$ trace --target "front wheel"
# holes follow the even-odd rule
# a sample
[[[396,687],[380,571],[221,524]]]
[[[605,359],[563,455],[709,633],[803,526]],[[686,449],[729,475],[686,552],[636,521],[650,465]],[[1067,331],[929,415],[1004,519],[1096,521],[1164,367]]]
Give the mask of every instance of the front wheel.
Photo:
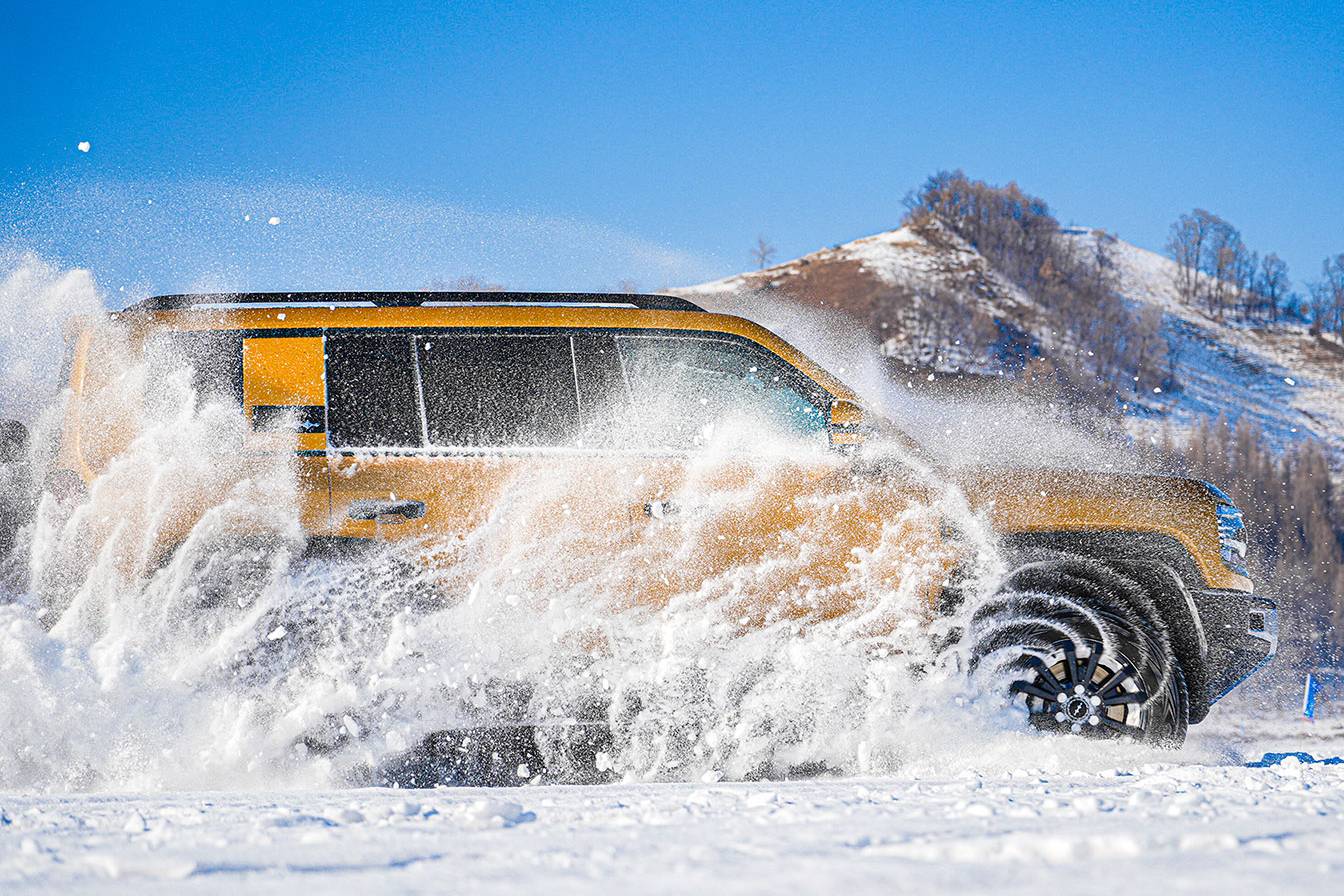
[[[1026,709],[1031,727],[1054,734],[1127,739],[1173,747],[1183,743],[1189,720],[1187,685],[1165,629],[1150,598],[1137,583],[1094,561],[1065,560],[1027,565],[1012,574],[997,594],[974,614],[971,630],[971,664],[978,673],[992,675]]]

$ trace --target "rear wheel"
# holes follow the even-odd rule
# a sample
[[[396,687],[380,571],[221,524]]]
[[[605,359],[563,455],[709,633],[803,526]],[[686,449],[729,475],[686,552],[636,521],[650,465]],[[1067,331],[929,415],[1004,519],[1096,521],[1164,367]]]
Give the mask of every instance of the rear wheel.
[[[1188,695],[1182,671],[1151,599],[1138,584],[1098,562],[1070,559],[1028,564],[1012,574],[997,595],[975,613],[971,631],[971,662],[978,673],[992,675],[1026,708],[1031,726],[1045,732],[1104,738],[1123,738],[1176,747],[1184,740],[1189,716]]]

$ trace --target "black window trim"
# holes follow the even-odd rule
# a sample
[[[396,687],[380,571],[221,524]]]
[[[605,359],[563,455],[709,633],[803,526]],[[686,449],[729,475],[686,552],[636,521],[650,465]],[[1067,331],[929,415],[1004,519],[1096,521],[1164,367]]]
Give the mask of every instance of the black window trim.
[[[472,457],[507,455],[605,455],[679,457],[694,453],[687,449],[641,447],[625,448],[574,446],[432,446],[428,441],[423,386],[415,340],[422,337],[475,337],[504,336],[547,337],[564,336],[568,338],[571,352],[571,370],[575,378],[576,398],[581,410],[583,391],[578,382],[578,358],[575,336],[609,337],[614,348],[619,338],[678,338],[727,342],[738,345],[778,366],[801,395],[824,415],[829,413],[833,394],[800,369],[766,346],[740,334],[698,329],[624,327],[572,327],[556,326],[534,327],[460,327],[444,326],[412,327],[369,327],[351,326],[280,329],[213,329],[184,331],[235,335],[241,340],[257,338],[318,337],[323,339],[324,368],[323,377],[325,385],[326,340],[332,336],[370,336],[403,334],[411,341],[422,441],[420,447],[334,447],[329,444],[325,450],[308,450],[297,452],[306,455],[347,456],[385,456]],[[630,387],[624,361],[617,348],[616,361],[629,398]],[[325,432],[330,433],[329,407],[329,401],[323,405]]]

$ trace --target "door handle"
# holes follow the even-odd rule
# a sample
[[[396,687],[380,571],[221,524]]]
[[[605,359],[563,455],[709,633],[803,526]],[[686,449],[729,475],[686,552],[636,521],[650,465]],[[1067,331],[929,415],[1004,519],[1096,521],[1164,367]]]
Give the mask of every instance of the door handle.
[[[426,504],[422,501],[411,499],[393,499],[389,500],[357,500],[351,503],[347,511],[348,519],[366,521],[372,520],[395,523],[422,518],[426,512]],[[391,520],[386,517],[401,517],[401,520]]]
[[[654,501],[648,502],[643,505],[643,509],[646,516],[655,519],[662,519],[676,515],[681,512],[681,507],[676,502],[668,500],[669,501]]]

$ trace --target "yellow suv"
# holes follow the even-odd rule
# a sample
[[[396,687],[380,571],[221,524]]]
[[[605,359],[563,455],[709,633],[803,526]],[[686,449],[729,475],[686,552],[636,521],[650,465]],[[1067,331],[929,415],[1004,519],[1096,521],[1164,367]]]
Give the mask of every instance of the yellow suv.
[[[787,581],[771,586],[770,598],[742,596],[725,611],[745,625],[838,618],[855,611],[863,596],[834,586],[857,557],[872,557],[899,532],[896,553],[930,558],[934,574],[922,585],[922,620],[962,615],[954,633],[972,667],[1007,671],[1005,681],[1035,727],[1049,731],[1178,743],[1215,702],[1274,655],[1277,638],[1275,604],[1251,592],[1240,511],[1216,486],[1179,478],[1039,470],[942,471],[994,534],[1001,565],[995,586],[970,605],[958,574],[966,560],[965,533],[949,520],[889,526],[928,485],[892,474],[890,425],[871,419],[849,388],[776,335],[741,317],[710,313],[679,297],[639,295],[415,292],[182,295],[153,298],[112,316],[131,343],[169,342],[191,362],[201,388],[223,393],[240,406],[259,444],[279,444],[296,459],[303,526],[311,543],[337,547],[384,539],[462,537],[495,513],[507,483],[522,470],[544,482],[548,470],[581,466],[592,486],[582,506],[558,509],[552,524],[571,527],[598,558],[654,527],[692,520],[699,511],[695,495],[738,486],[729,463],[714,481],[688,484],[688,459],[703,451],[774,445],[785,474],[710,537],[685,543],[674,572],[641,579],[639,569],[619,570],[636,601],[655,604],[692,591],[747,555],[763,562],[789,538],[815,541],[804,571],[805,599]],[[90,421],[83,399],[115,362],[100,356],[98,326],[76,331],[68,361],[70,399],[48,487],[68,491],[92,483],[127,443],[114,421]],[[893,627],[907,620],[883,618],[865,624]]]

